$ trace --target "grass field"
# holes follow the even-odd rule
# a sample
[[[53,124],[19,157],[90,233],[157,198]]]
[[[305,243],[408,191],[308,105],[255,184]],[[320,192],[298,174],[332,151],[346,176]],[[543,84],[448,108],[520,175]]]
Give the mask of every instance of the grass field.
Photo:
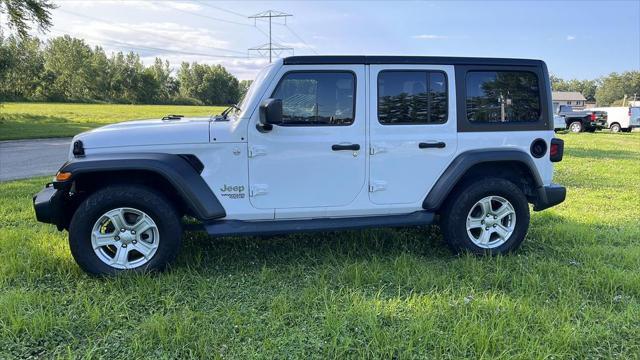
[[[146,105],[98,104],[35,103],[4,103],[0,109],[0,140],[26,139],[33,138],[69,137],[88,130],[111,123],[135,119],[160,118],[169,114],[178,114],[188,116],[205,116],[219,113],[226,107],[214,106]]]
[[[521,250],[512,256],[492,258],[450,255],[436,228],[368,230],[266,238],[228,238],[212,241],[200,234],[187,233],[183,250],[171,272],[153,276],[130,275],[100,280],[82,274],[70,256],[65,233],[35,222],[30,200],[48,178],[0,183],[0,358],[98,358],[121,359],[144,358],[463,358],[639,358],[640,346],[640,134],[595,134],[562,135],[566,142],[565,160],[557,165],[556,181],[568,186],[568,199],[562,205],[533,215],[529,234]]]

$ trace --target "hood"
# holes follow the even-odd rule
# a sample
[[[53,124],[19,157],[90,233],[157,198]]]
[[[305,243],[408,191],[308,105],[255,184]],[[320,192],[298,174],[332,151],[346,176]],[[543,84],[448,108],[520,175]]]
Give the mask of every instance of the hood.
[[[205,143],[209,143],[209,117],[201,118],[182,118],[178,120],[141,120],[118,123],[105,126],[77,135],[74,140],[82,140],[85,149],[112,147],[184,144]]]

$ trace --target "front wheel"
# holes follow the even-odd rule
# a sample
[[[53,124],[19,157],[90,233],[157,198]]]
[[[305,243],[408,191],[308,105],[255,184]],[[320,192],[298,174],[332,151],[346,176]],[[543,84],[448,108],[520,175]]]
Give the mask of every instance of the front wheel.
[[[579,133],[583,131],[583,126],[581,122],[579,121],[573,121],[575,122],[571,122],[569,126],[569,130],[574,133]]]
[[[171,203],[154,190],[139,185],[118,185],[104,188],[90,195],[78,208],[72,218],[69,229],[69,241],[72,255],[81,268],[92,275],[111,275],[126,271],[154,271],[163,270],[175,257],[180,247],[182,233],[180,219]]]
[[[445,239],[451,249],[456,253],[467,251],[476,254],[485,254],[494,255],[507,253],[516,250],[524,239],[528,229],[530,217],[528,202],[522,191],[514,184],[507,180],[499,178],[486,178],[482,180],[467,183],[456,191],[441,213],[441,228]]]

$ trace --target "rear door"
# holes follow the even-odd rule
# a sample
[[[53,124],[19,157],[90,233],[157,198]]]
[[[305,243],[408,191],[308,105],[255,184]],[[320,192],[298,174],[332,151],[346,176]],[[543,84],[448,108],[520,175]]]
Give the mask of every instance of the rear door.
[[[454,91],[455,77],[453,66],[408,65],[370,65],[370,72],[370,150],[369,198],[374,204],[401,204],[420,203],[437,180],[451,162],[456,154],[457,145],[456,110]]]

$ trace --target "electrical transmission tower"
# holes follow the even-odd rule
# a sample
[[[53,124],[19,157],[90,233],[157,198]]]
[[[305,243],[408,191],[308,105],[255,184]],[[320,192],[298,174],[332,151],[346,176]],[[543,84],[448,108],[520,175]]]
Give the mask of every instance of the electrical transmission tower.
[[[250,51],[256,51],[260,56],[264,56],[268,53],[270,64],[272,61],[273,55],[278,56],[285,51],[292,51],[293,53],[293,48],[285,47],[272,41],[272,18],[284,18],[284,23],[286,26],[286,18],[293,15],[278,11],[269,10],[248,17],[254,19],[254,23],[257,27],[257,20],[266,19],[268,18],[269,28],[269,34],[268,32],[269,41],[268,43],[255,47],[247,49]]]

